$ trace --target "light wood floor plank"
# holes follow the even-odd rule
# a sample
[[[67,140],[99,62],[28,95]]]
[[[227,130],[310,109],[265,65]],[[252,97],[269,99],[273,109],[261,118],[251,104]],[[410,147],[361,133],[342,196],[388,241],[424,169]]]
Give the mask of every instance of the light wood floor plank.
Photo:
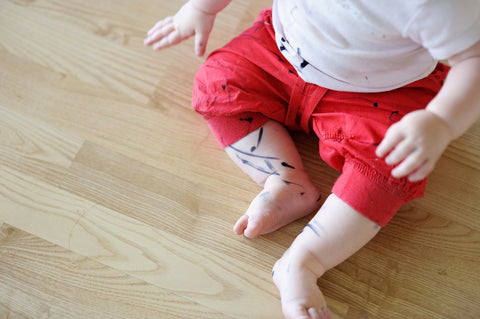
[[[16,113],[13,109],[6,107],[0,106],[0,126],[2,130],[0,137],[0,157],[2,164],[15,169],[24,171],[32,175],[50,182],[59,184],[83,143],[82,139],[66,135],[59,131],[47,126],[43,123]]]
[[[1,200],[4,210],[0,212],[0,219],[13,226],[79,254],[90,258],[152,284],[170,291],[178,292],[215,310],[243,317],[253,311],[261,316],[265,310],[269,313],[277,304],[276,295],[265,290],[266,285],[270,286],[270,274],[251,273],[249,266],[238,259],[229,258],[219,252],[171,235],[159,228],[153,228],[143,223],[43,183],[17,172],[0,167],[0,177],[10,187],[1,189]],[[262,289],[265,293],[261,299],[252,296],[241,291],[253,292]],[[248,308],[232,308],[232,303],[249,305]],[[222,263],[217,263],[221,255]]]
[[[0,227],[0,292],[0,309],[10,309],[13,318],[103,318],[200,318],[226,318],[221,313],[217,313],[192,302],[172,293],[132,277],[46,241],[5,224]],[[28,301],[28,304],[17,302],[21,300]]]

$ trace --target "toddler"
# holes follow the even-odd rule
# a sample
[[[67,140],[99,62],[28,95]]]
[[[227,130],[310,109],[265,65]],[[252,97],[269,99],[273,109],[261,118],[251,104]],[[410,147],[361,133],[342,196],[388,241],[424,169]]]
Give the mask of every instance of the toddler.
[[[274,231],[292,221],[318,210],[316,214],[273,268],[273,280],[280,292],[283,312],[286,318],[331,318],[330,313],[317,283],[318,278],[354,253],[374,237],[404,203],[423,195],[426,177],[450,142],[464,133],[480,116],[480,1],[431,0],[399,1],[375,0],[274,0],[272,8],[263,10],[252,27],[209,56],[196,75],[192,101],[194,109],[204,117],[218,142],[238,166],[263,188],[234,226],[234,233],[251,238]],[[232,0],[190,0],[174,16],[160,20],[148,33],[144,43],[158,51],[195,35],[195,53],[202,57],[216,16]],[[321,208],[319,192],[305,172],[298,152],[287,130],[313,131],[318,136],[320,155],[328,164],[342,172]],[[451,68],[437,62],[447,58]]]

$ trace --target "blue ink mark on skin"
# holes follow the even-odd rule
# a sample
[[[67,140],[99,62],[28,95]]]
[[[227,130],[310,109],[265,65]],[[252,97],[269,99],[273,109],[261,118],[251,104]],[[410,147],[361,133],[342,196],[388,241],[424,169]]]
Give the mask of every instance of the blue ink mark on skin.
[[[265,163],[267,166],[271,171],[275,171],[273,164],[268,160],[265,160]]]
[[[292,184],[300,187],[303,188],[303,187],[302,185],[297,183],[291,182],[287,180],[282,179],[283,182],[287,185],[292,185]]]
[[[316,236],[320,238],[320,232],[326,233],[324,228],[318,220],[313,220],[312,222],[308,223],[306,227],[304,228],[308,228],[307,227],[313,231]]]
[[[261,127],[259,131],[259,136],[257,141],[257,145],[256,146],[252,146],[250,150],[252,152],[254,152],[258,147],[262,139],[263,133],[263,127]]]
[[[237,157],[242,163],[255,169],[263,173],[273,175],[279,175],[279,173],[274,170],[272,165],[272,167],[271,167],[267,164],[268,168],[267,169],[263,167],[256,165],[253,163],[247,160],[242,158],[237,155]],[[266,161],[266,163],[270,163],[267,161]]]
[[[320,237],[320,235],[317,231],[314,226],[309,223],[306,227],[310,228],[315,234],[317,237]]]
[[[266,156],[258,155],[246,152],[236,148],[231,145],[228,147],[241,154],[253,157],[267,159],[274,160],[278,160],[280,159],[276,157],[272,157]]]
[[[269,191],[264,191],[266,190],[262,191],[259,195],[259,198],[265,197],[271,194],[270,193]]]

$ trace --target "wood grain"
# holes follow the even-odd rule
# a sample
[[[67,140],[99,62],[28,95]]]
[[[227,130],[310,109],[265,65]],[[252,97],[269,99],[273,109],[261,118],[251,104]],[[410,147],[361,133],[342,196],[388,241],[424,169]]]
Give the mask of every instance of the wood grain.
[[[271,267],[309,220],[307,216],[271,234],[252,240],[234,236],[231,227],[260,189],[237,169],[215,142],[202,118],[190,109],[192,80],[203,59],[193,56],[193,39],[165,51],[153,52],[142,44],[146,30],[161,17],[175,13],[184,1],[99,1],[5,0],[0,3],[0,318],[282,318],[279,297],[270,277]],[[404,206],[388,226],[357,254],[327,273],[318,281],[336,319],[412,318],[443,319],[474,319],[480,317],[480,123],[476,123],[464,136],[451,144],[430,176],[425,197]],[[219,47],[252,23],[262,8],[271,5],[269,1],[237,0],[218,16],[208,47],[209,52]],[[317,138],[300,133],[293,133],[307,170],[325,198],[339,174],[319,160]]]
[[[224,316],[178,295],[157,287],[70,251],[15,228],[5,224],[0,227],[2,244],[0,250],[2,257],[0,264],[2,269],[10,270],[0,273],[2,301],[1,305],[7,310],[11,311],[12,317],[57,318],[159,318],[167,317],[184,318],[223,318]],[[28,301],[28,304],[20,302],[21,300]]]

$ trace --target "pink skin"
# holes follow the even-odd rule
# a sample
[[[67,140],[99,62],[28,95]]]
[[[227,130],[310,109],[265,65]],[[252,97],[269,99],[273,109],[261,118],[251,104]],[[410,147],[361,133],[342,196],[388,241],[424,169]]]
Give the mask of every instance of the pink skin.
[[[452,133],[447,123],[441,118],[432,112],[425,110],[420,110],[405,115],[402,120],[394,124],[387,132],[382,142],[378,147],[376,151],[377,156],[382,157],[386,155],[385,162],[390,165],[400,164],[392,170],[392,176],[399,178],[406,176],[412,182],[418,181],[424,179],[433,169],[436,163],[452,139]]]
[[[250,238],[254,238],[260,235],[272,232],[289,223],[295,220],[311,213],[319,208],[319,192],[309,179],[305,172],[299,172],[288,180],[295,181],[296,185],[286,185],[281,176],[272,175],[268,178],[265,184],[264,189],[251,203],[245,215],[241,216],[233,228],[235,233]]]
[[[203,56],[205,52],[208,39],[214,23],[217,12],[221,11],[230,1],[218,1],[199,0],[187,2],[174,16],[167,17],[159,21],[147,32],[147,36],[143,44],[152,46],[154,50],[160,50],[179,43],[185,39],[195,35],[195,52],[197,56]]]
[[[313,218],[303,232],[299,234],[291,246],[273,268],[273,280],[280,292],[283,312],[287,319],[332,318],[327,308],[324,297],[317,284],[317,278],[321,277],[326,271],[334,267],[352,255],[377,234],[380,227],[353,209],[332,193],[327,199],[320,210]]]

